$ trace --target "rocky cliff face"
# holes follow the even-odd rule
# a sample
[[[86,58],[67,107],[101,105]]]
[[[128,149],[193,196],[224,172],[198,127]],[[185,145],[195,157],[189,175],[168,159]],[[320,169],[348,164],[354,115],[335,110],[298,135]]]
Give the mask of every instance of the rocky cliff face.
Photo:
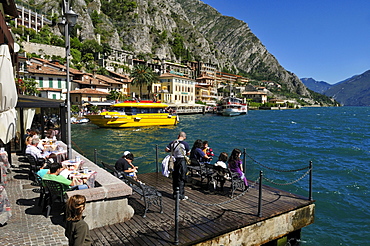
[[[246,23],[231,17],[221,15],[218,11],[198,0],[138,0],[134,1],[124,0],[76,0],[72,2],[73,10],[79,14],[78,24],[80,28],[80,38],[85,39],[97,39],[96,33],[100,34],[102,42],[108,43],[111,47],[128,49],[138,54],[144,54],[148,56],[171,60],[178,62],[185,59],[197,60],[218,65],[220,69],[235,72],[242,72],[256,78],[270,79],[285,84],[289,91],[309,97],[310,93],[296,75],[285,70],[251,31]],[[59,2],[47,0],[32,0],[46,12],[57,11],[61,8]],[[94,23],[91,17],[94,12],[98,13],[100,23]]]

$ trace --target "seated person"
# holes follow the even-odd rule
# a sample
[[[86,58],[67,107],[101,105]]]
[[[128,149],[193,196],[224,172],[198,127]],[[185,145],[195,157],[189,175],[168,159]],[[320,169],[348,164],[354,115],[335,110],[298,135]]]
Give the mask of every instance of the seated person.
[[[215,164],[215,166],[221,166],[221,167],[226,169],[227,167],[226,163],[228,159],[228,154],[226,152],[222,152],[222,154],[221,152],[218,158],[218,160]]]
[[[212,158],[214,155],[213,151],[209,146],[208,141],[203,141],[202,151],[208,156],[212,159]]]
[[[236,173],[239,175],[240,179],[242,179],[244,182],[246,191],[249,188],[247,179],[246,178],[244,174],[242,163],[241,159],[240,158],[242,152],[239,149],[235,148],[232,152],[228,160],[228,165],[231,172]]]
[[[64,190],[70,189],[68,188],[75,189],[87,189],[88,187],[86,184],[80,185],[77,184],[84,182],[85,182],[85,179],[81,179],[74,177],[72,181],[66,178],[61,175],[59,175],[62,170],[63,172],[63,168],[60,163],[51,163],[50,166],[49,173],[44,174],[43,180],[52,180],[60,183],[64,185]]]
[[[48,162],[44,164],[45,165],[41,167],[37,173],[42,179],[46,173],[47,174],[48,173],[50,168],[50,164]]]
[[[229,180],[230,178],[228,172],[224,170],[218,169],[215,168],[216,172],[212,175],[214,179],[213,186],[214,184],[214,189],[216,189],[216,181],[220,182],[220,185],[222,191],[223,189],[224,184],[228,178]],[[221,167],[225,169],[227,169],[227,167],[226,163],[228,159],[228,154],[225,152],[221,152],[218,158],[218,161],[214,164],[216,168],[217,167]]]
[[[201,149],[203,144],[202,140],[199,139],[194,142],[194,143],[190,153],[191,165],[199,165],[198,162],[200,163],[209,162],[210,157],[207,156]]]
[[[36,146],[39,144],[40,140],[37,138],[32,138],[31,143],[31,144],[27,146],[25,153],[27,154],[31,154],[39,164],[40,162],[42,166],[47,156],[46,156],[42,154],[42,151]]]
[[[134,155],[133,154],[129,152],[125,152],[123,156],[120,159],[119,158],[115,164],[115,168],[117,172],[121,175],[129,176],[135,178],[133,179],[137,180],[137,176],[136,174],[138,167],[133,165],[132,163],[134,159]]]

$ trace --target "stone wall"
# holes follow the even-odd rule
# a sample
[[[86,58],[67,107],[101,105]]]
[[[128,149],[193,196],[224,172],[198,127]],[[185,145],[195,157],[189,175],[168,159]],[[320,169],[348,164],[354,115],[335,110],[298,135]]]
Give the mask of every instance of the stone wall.
[[[220,245],[237,246],[241,245],[256,246],[264,244],[280,238],[290,233],[298,230],[314,222],[314,214],[315,204],[310,204],[310,205],[267,219],[237,230],[195,245],[198,246],[213,246]]]
[[[127,221],[132,218],[134,214],[134,210],[128,203],[127,196],[132,195],[132,189],[121,180],[112,175],[108,172],[80,154],[73,150],[73,159],[78,155],[84,162],[83,166],[88,168],[97,172],[96,181],[98,185],[94,188],[67,192],[68,197],[77,194],[86,196],[87,201],[86,208],[84,212],[85,220],[89,226],[90,229],[101,227],[108,225]]]
[[[34,53],[38,55],[43,56],[47,55],[51,57],[51,56],[55,55],[56,56],[65,57],[66,53],[66,51],[64,47],[53,46],[51,45],[42,44],[27,42],[23,41],[22,44],[23,49],[28,53]]]

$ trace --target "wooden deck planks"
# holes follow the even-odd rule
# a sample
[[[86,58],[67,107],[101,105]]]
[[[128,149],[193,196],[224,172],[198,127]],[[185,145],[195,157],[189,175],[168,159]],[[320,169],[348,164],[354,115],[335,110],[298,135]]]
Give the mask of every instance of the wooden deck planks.
[[[262,218],[257,217],[258,207],[258,189],[252,188],[245,194],[228,203],[217,206],[205,206],[201,203],[208,204],[219,204],[230,200],[229,194],[230,189],[228,186],[224,187],[225,192],[214,191],[212,187],[209,191],[203,187],[193,184],[187,184],[185,191],[190,200],[180,201],[180,232],[179,237],[180,241],[180,245],[190,245],[194,243],[204,241],[259,221],[313,203],[305,198],[267,186],[263,186],[263,199]],[[95,241],[94,245],[173,245],[175,229],[174,219],[175,213],[175,201],[172,197],[172,180],[159,174],[152,173],[139,175],[139,179],[148,185],[154,186],[162,193],[163,201],[163,214],[159,214],[159,208],[156,206],[150,206],[146,219],[141,217],[144,211],[143,201],[139,200],[137,196],[134,195],[129,198],[129,204],[135,208],[135,216],[129,221],[92,230],[92,237]],[[238,191],[233,197],[237,196],[242,192]]]

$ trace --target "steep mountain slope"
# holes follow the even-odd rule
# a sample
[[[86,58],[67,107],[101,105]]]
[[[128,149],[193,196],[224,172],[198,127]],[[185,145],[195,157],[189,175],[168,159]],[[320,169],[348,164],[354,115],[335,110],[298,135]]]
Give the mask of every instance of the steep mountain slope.
[[[221,70],[236,73],[240,72],[249,77],[261,80],[273,80],[284,85],[291,92],[306,97],[310,97],[310,93],[296,75],[284,69],[274,57],[251,31],[246,23],[231,17],[221,15],[218,11],[198,0],[81,0],[73,0],[72,4],[73,10],[79,14],[78,25],[80,39],[96,39],[114,48],[119,49],[123,48],[131,51],[147,59],[156,58],[170,60],[177,62],[188,60],[197,60],[218,65]],[[27,2],[48,13],[61,11],[60,1],[43,0],[28,0]]]
[[[325,94],[323,93],[328,90],[333,85],[326,83],[328,82],[322,81],[316,81],[315,79],[311,78],[302,78],[300,79],[307,88],[321,94]]]
[[[332,97],[336,100],[342,104],[346,106],[370,106],[370,70],[369,70],[360,75],[354,76],[351,78],[335,85],[328,89],[324,94],[327,96]]]

